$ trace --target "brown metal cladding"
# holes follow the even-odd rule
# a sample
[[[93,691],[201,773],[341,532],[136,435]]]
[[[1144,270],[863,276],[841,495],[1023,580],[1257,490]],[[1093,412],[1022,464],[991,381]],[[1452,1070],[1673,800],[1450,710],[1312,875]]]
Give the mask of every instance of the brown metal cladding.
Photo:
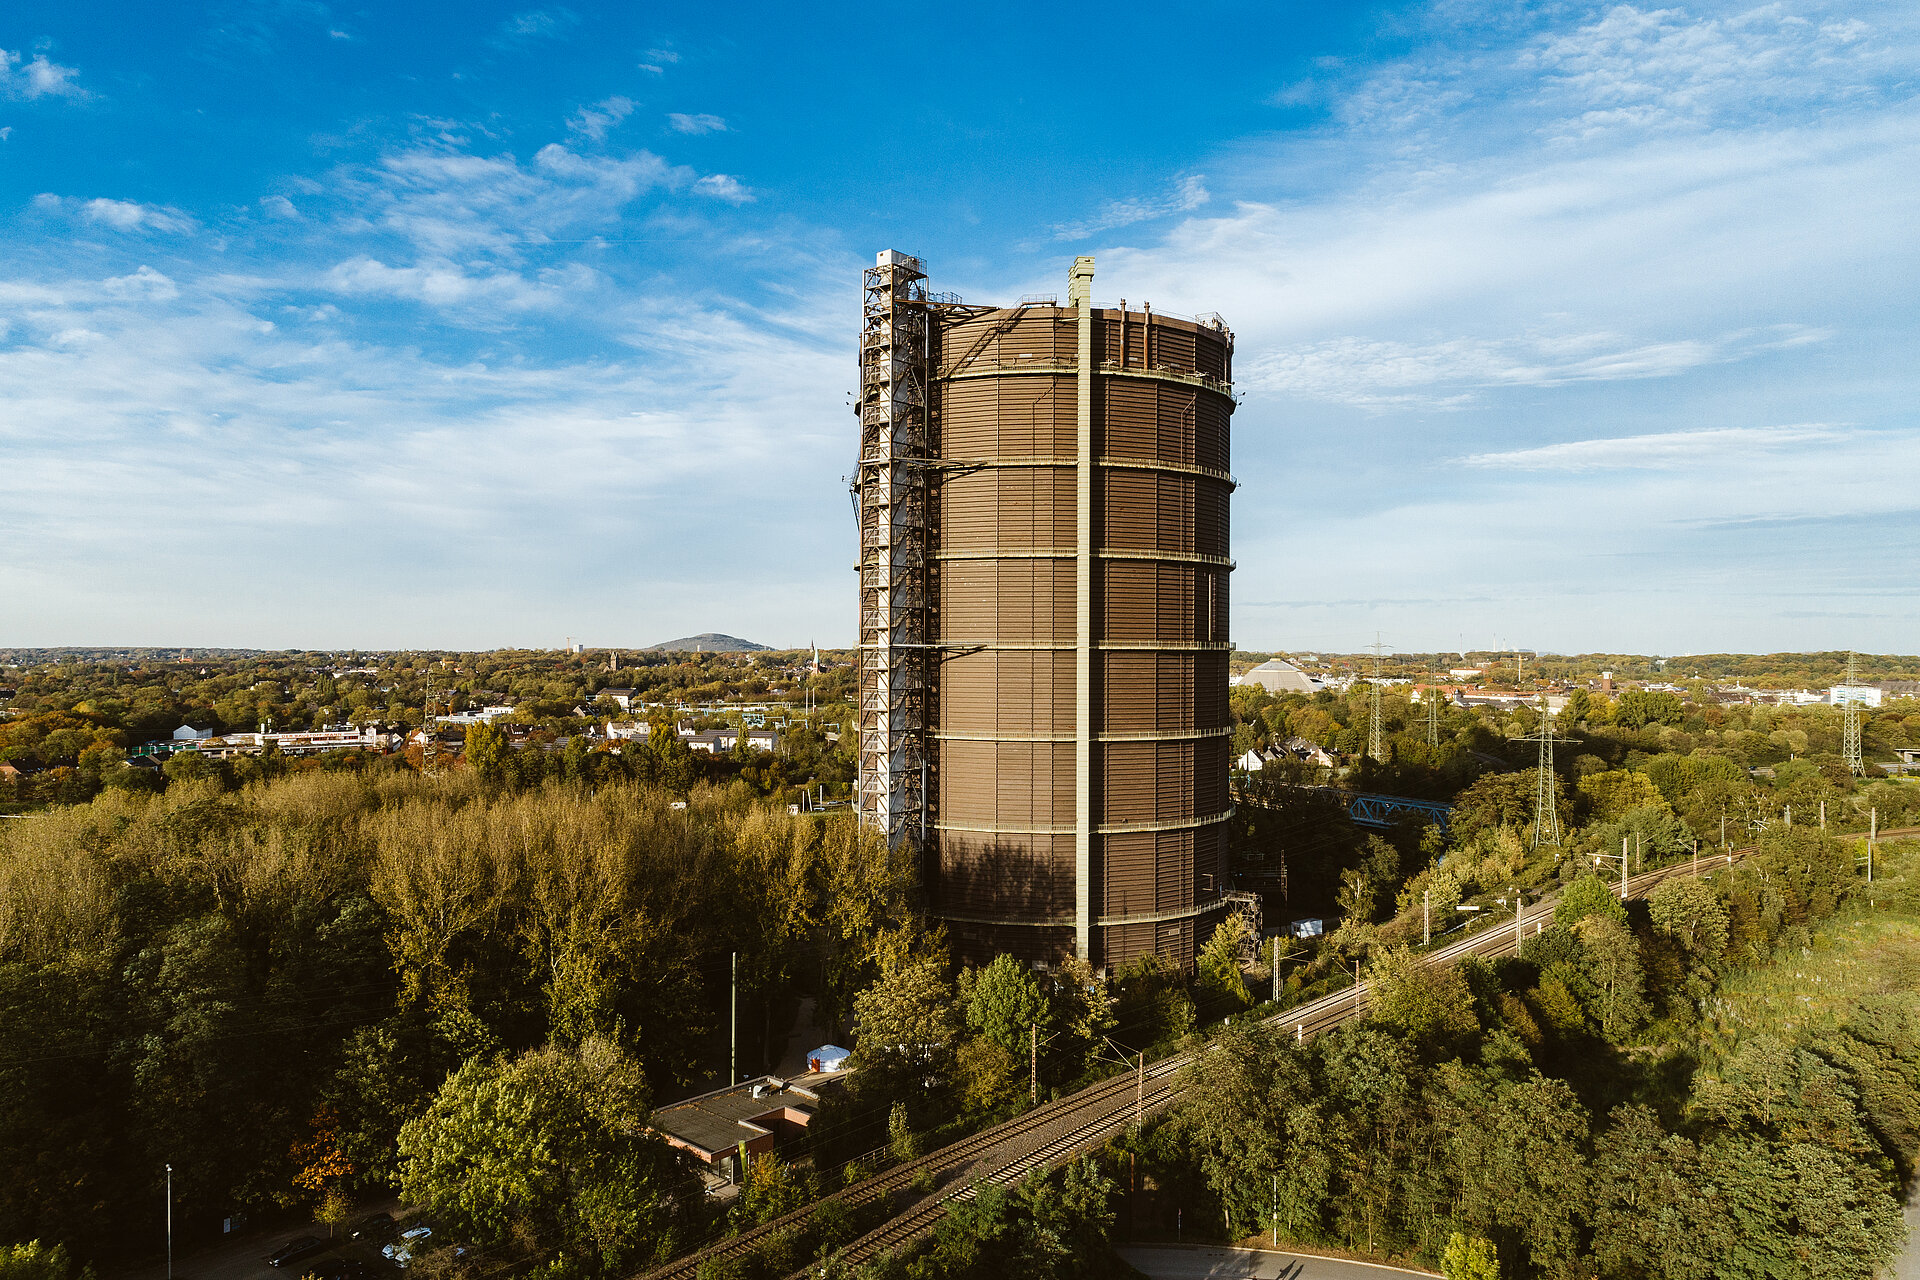
[[[1000,952],[1055,961],[1071,951],[1075,892],[1074,670],[1078,344],[1075,312],[1043,305],[946,320],[938,336],[934,418],[939,462],[934,543],[939,666],[930,891],[962,957],[980,962]],[[1215,918],[1225,863],[1229,512],[1230,338],[1222,329],[1163,316],[1140,313],[1096,309],[1093,444],[1094,841],[1092,911],[1094,963],[1119,967],[1151,951],[1186,966]]]

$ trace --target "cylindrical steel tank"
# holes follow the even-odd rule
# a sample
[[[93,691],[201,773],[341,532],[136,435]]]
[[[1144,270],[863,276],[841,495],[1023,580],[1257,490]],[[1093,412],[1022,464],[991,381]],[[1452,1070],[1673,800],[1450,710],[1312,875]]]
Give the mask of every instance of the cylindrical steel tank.
[[[1095,965],[1117,969],[1149,951],[1186,966],[1223,908],[1229,727],[1226,699],[1232,337],[1223,324],[1090,307],[1091,378],[1082,382],[1082,309],[1044,305],[946,317],[936,330],[931,389],[935,470],[931,589],[937,650],[926,878],[934,913],[946,921],[959,958],[978,963],[1004,952],[1025,960],[1056,961],[1083,949]],[[1080,582],[1089,584],[1087,614],[1080,612]]]

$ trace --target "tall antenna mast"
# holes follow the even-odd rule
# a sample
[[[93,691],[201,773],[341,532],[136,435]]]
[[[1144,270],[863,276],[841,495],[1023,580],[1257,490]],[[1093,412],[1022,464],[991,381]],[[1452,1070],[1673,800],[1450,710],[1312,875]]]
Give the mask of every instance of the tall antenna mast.
[[[1368,755],[1377,760],[1384,760],[1384,753],[1381,720],[1381,654],[1383,646],[1379,639],[1380,633],[1376,631],[1376,641],[1371,648],[1374,655],[1373,674],[1370,698]]]
[[[1850,650],[1842,701],[1844,720],[1843,752],[1846,765],[1854,776],[1864,775],[1861,729],[1860,700],[1854,687],[1857,680],[1857,655]]]

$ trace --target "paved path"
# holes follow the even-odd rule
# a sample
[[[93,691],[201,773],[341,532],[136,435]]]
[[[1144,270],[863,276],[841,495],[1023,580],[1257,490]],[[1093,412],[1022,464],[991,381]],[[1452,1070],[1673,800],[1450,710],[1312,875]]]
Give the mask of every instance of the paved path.
[[[1422,1280],[1432,1280],[1432,1274],[1373,1264],[1276,1251],[1172,1246],[1122,1246],[1117,1251],[1128,1263],[1153,1280],[1191,1280],[1215,1277],[1249,1278],[1254,1277],[1284,1280],[1390,1280],[1394,1277],[1418,1277]]]
[[[1920,1280],[1920,1190],[1918,1188],[1906,1207],[1905,1216],[1909,1234],[1904,1250],[1896,1259],[1890,1273],[1890,1280]]]

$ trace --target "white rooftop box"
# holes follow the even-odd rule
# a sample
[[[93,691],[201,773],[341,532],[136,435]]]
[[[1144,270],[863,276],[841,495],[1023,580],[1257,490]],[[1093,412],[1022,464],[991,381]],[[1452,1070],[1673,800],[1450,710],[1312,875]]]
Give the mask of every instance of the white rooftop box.
[[[876,266],[903,266],[916,271],[924,271],[924,265],[920,259],[895,250],[888,250],[877,253]]]

